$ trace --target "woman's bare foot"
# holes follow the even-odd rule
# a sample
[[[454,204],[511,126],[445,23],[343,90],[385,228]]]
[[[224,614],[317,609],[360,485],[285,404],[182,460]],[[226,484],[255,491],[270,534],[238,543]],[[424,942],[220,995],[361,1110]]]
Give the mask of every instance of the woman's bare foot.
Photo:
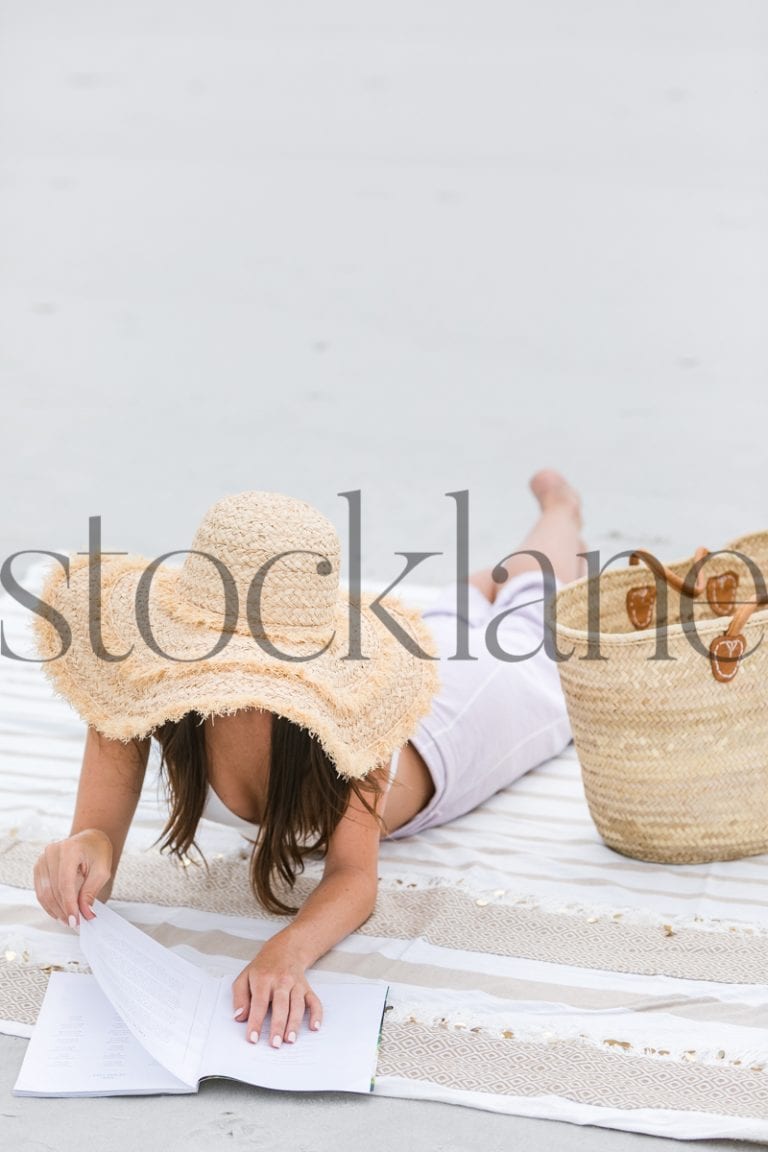
[[[552,469],[541,469],[531,478],[529,485],[540,506],[541,516],[519,547],[520,555],[513,555],[500,566],[507,571],[507,578],[529,571],[541,572],[541,568],[535,556],[527,555],[528,551],[539,552],[547,556],[559,581],[566,584],[587,574],[586,561],[577,554],[587,550],[581,535],[582,521],[580,496],[560,473]],[[494,569],[483,569],[470,575],[470,582],[477,586],[490,601],[494,601],[501,584],[492,578]]]
[[[542,469],[534,474],[529,483],[529,487],[536,498],[543,512],[559,507],[566,511],[570,511],[576,519],[579,529],[582,525],[581,508],[581,501],[578,493],[558,471],[551,469]]]

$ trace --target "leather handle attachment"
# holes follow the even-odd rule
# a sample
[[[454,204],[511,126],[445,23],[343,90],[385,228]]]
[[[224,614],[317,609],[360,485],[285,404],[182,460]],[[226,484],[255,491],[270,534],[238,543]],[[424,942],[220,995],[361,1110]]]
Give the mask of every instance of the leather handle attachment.
[[[709,650],[710,663],[713,676],[718,682],[729,682],[734,679],[747,646],[742,630],[749,619],[758,608],[768,604],[768,593],[742,604],[734,614],[726,632],[712,640]]]

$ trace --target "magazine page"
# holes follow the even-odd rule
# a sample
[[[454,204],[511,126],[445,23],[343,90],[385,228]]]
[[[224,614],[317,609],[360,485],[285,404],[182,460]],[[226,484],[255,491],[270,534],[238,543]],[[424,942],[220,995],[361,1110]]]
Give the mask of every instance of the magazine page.
[[[307,978],[323,1003],[323,1020],[319,1031],[310,1031],[306,1014],[296,1041],[273,1049],[269,1042],[271,1013],[264,1019],[258,1044],[246,1040],[246,1025],[233,1019],[231,977],[221,977],[218,999],[209,1031],[209,1040],[201,1060],[201,1077],[222,1076],[267,1088],[301,1091],[333,1090],[370,1093],[378,1055],[378,1041],[388,988],[384,981],[323,981],[323,974],[309,970]]]
[[[107,998],[92,975],[53,971],[50,976],[41,1008],[13,1091],[13,1095],[56,1096],[97,1096],[158,1093],[188,1093],[193,1090],[175,1077],[152,1057],[133,1035]]]
[[[200,1077],[201,1058],[206,1046],[208,1030],[219,989],[219,980],[165,948],[102,902],[94,901],[95,920],[81,919],[80,932],[81,949],[101,989],[131,1032],[154,1059],[185,1084],[196,1087]]]

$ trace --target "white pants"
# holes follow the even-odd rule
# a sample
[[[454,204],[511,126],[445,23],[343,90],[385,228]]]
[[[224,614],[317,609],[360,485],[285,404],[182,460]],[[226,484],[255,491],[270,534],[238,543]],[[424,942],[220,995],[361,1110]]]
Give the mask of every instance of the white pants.
[[[448,658],[458,653],[456,582],[447,585],[422,614],[437,638],[442,686],[434,698],[430,713],[421,720],[410,741],[423,758],[433,778],[436,792],[423,810],[386,839],[401,838],[447,822],[475,808],[535,766],[561,752],[572,738],[557,664],[542,647],[527,659],[511,662],[497,657],[486,644],[487,624],[514,605],[520,605],[500,622],[495,641],[504,652],[521,655],[535,652],[544,639],[543,609],[544,587],[542,575],[535,570],[510,578],[501,586],[493,604],[473,585],[469,585],[468,650],[474,660]]]

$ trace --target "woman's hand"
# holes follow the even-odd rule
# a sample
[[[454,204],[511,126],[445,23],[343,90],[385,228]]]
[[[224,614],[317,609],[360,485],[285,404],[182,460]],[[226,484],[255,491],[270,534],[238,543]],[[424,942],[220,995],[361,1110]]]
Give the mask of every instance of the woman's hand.
[[[322,1003],[307,982],[302,964],[297,961],[291,949],[277,940],[266,942],[257,956],[239,975],[233,983],[233,1005],[235,1020],[247,1020],[246,1037],[253,1043],[258,1041],[265,1017],[271,1004],[270,1044],[277,1049],[284,1041],[294,1044],[307,1008],[309,1012],[309,1025],[312,1030],[319,1029],[322,1016]]]
[[[350,800],[351,818],[343,817],[336,826],[326,857],[323,877],[310,893],[294,920],[265,943],[258,954],[232,983],[234,1020],[246,1022],[246,1037],[256,1043],[271,1004],[270,1044],[275,1047],[295,1041],[305,1013],[308,1008],[310,1031],[318,1030],[322,1017],[322,1004],[307,982],[305,971],[338,942],[365,922],[374,910],[377,886],[377,865],[380,828],[376,820],[356,797]]]
[[[95,917],[90,906],[111,878],[113,847],[109,837],[101,830],[87,829],[65,839],[48,844],[38,858],[34,866],[35,893],[41,906],[53,917],[72,927],[77,927],[81,913],[87,920]]]

